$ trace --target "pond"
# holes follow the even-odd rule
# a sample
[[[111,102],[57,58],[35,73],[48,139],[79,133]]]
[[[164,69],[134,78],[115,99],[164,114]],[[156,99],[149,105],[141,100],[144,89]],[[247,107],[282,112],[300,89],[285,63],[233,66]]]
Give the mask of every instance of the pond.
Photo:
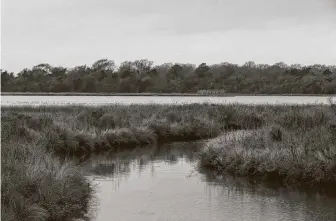
[[[1,96],[1,106],[22,105],[98,105],[121,104],[171,104],[169,105],[178,104],[203,103],[220,104],[230,104],[234,103],[243,104],[270,104],[274,105],[289,104],[329,104],[329,96],[236,96],[220,97],[198,96],[13,96],[7,95],[5,96]],[[336,95],[331,95],[333,102],[336,103]]]
[[[322,195],[284,189],[272,189],[261,186],[249,185],[229,176],[224,179],[218,180],[211,172],[198,170],[196,156],[197,152],[202,145],[202,141],[191,143],[178,143],[168,144],[158,147],[138,148],[132,151],[92,156],[81,165],[82,169],[95,186],[95,203],[91,213],[92,220],[99,221],[111,220],[126,221],[158,220],[162,221],[169,220],[179,221],[230,220],[234,221],[249,220],[271,221],[270,220],[325,221],[336,220],[336,199],[326,197]]]

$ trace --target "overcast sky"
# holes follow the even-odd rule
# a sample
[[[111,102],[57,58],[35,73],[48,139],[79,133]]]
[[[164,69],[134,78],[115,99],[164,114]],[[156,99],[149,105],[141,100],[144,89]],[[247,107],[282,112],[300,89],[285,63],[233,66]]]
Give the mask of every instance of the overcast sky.
[[[281,61],[290,64],[296,63],[307,64],[321,63],[326,64],[336,64],[336,0],[28,0],[2,0],[1,15],[1,39],[2,47],[1,54],[2,68],[16,72],[28,67],[41,63],[71,67],[82,64],[91,64],[98,59],[107,58],[115,60],[118,65],[121,61],[146,58],[158,64],[168,62],[182,62],[198,64],[204,62],[211,64],[226,61],[241,64],[250,60],[260,63],[273,63]]]

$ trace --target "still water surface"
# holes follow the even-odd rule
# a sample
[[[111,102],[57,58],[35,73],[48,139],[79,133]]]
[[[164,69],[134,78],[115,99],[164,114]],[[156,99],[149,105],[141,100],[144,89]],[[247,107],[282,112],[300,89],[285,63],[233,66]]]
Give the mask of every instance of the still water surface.
[[[206,171],[200,172],[196,167],[195,153],[202,146],[198,143],[176,143],[158,147],[137,149],[136,151],[100,156],[94,156],[85,162],[82,167],[89,179],[95,184],[97,204],[92,215],[92,220],[101,221],[109,220],[128,221],[166,221],[203,221],[207,220],[214,221],[229,220],[234,221],[249,220],[269,221],[278,220],[317,221],[327,221],[336,220],[336,199],[324,197],[320,195],[303,193],[296,191],[272,189],[247,185],[232,178],[228,177],[220,181]]]
[[[328,104],[329,97],[323,96],[242,96],[220,97],[196,96],[123,96],[1,96],[1,106],[22,105],[97,105],[120,104],[180,104],[201,103],[224,104],[238,103],[241,104],[316,104]],[[336,97],[334,94],[331,99],[336,103]]]

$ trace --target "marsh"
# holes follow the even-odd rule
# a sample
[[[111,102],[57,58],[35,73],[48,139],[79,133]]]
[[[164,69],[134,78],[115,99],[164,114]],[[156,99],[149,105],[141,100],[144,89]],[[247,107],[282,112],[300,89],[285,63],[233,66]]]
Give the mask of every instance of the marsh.
[[[324,202],[334,203],[334,194],[336,159],[335,143],[336,110],[333,104],[294,105],[192,104],[187,105],[131,104],[130,105],[90,106],[67,105],[63,106],[11,106],[2,108],[2,216],[9,220],[22,219],[26,217],[41,217],[46,220],[60,220],[90,216],[94,219],[101,220],[112,217],[123,220],[163,219],[162,213],[167,219],[194,220],[198,218],[218,220],[220,216],[228,216],[239,206],[245,210],[229,218],[233,220],[247,219],[253,220],[257,214],[261,220],[271,217],[280,218],[285,214],[300,220],[311,220],[313,216],[321,220],[334,219],[335,210]],[[270,205],[278,205],[278,210],[265,208],[265,204]],[[231,191],[242,186],[244,191]],[[264,210],[268,211],[263,218],[261,214]],[[293,207],[285,207],[284,201]]]

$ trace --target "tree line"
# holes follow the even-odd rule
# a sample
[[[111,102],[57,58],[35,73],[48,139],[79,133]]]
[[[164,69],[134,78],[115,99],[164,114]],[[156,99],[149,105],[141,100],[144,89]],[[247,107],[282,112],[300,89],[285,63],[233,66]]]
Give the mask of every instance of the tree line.
[[[336,66],[316,65],[305,66],[301,65],[287,65],[281,62],[272,65],[262,64],[256,64],[250,61],[242,65],[233,64],[228,62],[210,65],[203,63],[197,66],[193,64],[169,63],[157,65],[146,59],[131,61],[126,61],[117,66],[114,61],[106,59],[102,59],[95,62],[90,66],[87,65],[77,66],[73,68],[57,67],[46,63],[37,65],[29,69],[27,68],[16,74],[9,72],[5,70],[1,70],[1,92],[84,92],[88,93],[92,92],[97,93],[103,92],[130,93],[196,93],[200,91],[224,91],[228,93],[260,94],[336,94]]]

